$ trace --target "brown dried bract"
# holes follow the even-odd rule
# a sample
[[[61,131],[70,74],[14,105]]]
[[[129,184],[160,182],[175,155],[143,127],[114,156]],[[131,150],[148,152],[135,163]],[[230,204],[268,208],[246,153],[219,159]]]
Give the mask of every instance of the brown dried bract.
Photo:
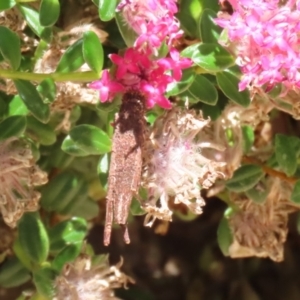
[[[106,218],[104,234],[104,245],[109,245],[110,241],[112,226],[113,222],[122,226],[124,230],[124,239],[126,243],[130,243],[127,226],[127,222],[131,201],[133,196],[137,191],[141,180],[142,160],[142,149],[144,142],[144,138],[145,122],[144,118],[145,108],[145,98],[137,91],[130,91],[124,94],[120,110],[115,119],[115,129],[113,139],[112,153],[109,173],[106,209]]]

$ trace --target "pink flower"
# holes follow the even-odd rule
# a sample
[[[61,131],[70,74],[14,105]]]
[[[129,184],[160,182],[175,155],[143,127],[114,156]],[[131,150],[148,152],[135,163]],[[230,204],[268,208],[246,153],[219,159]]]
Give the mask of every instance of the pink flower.
[[[142,1],[138,0],[123,0],[118,4],[117,10],[122,12],[124,20],[139,36],[135,43],[135,47],[139,48],[142,47],[147,49],[145,45],[152,49],[158,48],[165,39],[169,45],[175,37],[181,36],[183,33],[179,28],[179,23],[174,15],[177,11],[176,1],[172,0],[160,0],[156,1],[152,0],[146,0]]]
[[[88,86],[91,88],[97,90],[99,90],[100,94],[100,102],[104,102],[108,101],[112,99],[116,93],[124,91],[124,87],[119,83],[111,80],[110,77],[109,72],[108,70],[104,70],[102,74],[102,78],[99,80],[93,82]]]
[[[159,60],[158,63],[159,66],[163,66],[167,69],[172,70],[173,74],[173,78],[177,81],[181,80],[182,74],[182,69],[188,68],[192,66],[192,61],[188,58],[180,58],[180,53],[174,48],[170,50],[170,58],[164,58]]]
[[[229,0],[234,9],[234,13],[230,16],[226,14],[220,14],[219,18],[214,21],[219,25],[227,29],[229,38],[232,43],[232,50],[237,54],[237,63],[241,68],[243,74],[241,82],[239,86],[241,91],[248,86],[261,87],[266,84],[272,84],[283,83],[287,90],[300,85],[299,79],[300,75],[299,71],[300,67],[300,50],[299,46],[300,42],[300,5],[296,4],[296,0],[289,0],[284,4],[278,0],[242,0],[238,1],[234,0]]]
[[[139,62],[137,55],[139,56],[137,51],[136,51],[132,48],[130,48],[125,52],[124,57],[122,57],[116,54],[112,54],[109,56],[112,62],[116,64],[118,67],[116,75],[116,78],[122,78],[127,72],[128,71],[134,74],[138,74],[140,70],[138,66],[138,60]]]
[[[168,109],[172,108],[171,107],[171,104],[169,100],[163,95],[162,90],[159,86],[156,86],[152,84],[150,84],[146,82],[142,82],[140,86],[141,91],[146,95],[147,102],[146,103],[147,108],[151,108],[156,104],[163,108]]]
[[[117,92],[124,92],[134,89],[144,94],[147,100],[147,107],[150,108],[156,104],[164,108],[169,109],[172,105],[164,95],[169,83],[180,80],[182,75],[182,69],[187,68],[191,66],[191,60],[186,58],[180,58],[179,52],[171,47],[173,40],[179,38],[184,32],[180,30],[178,21],[174,15],[177,11],[176,0],[147,0],[143,1],[135,0],[122,0],[117,7],[117,11],[121,11],[125,22],[129,24],[138,35],[133,47],[126,50],[123,56],[112,54],[109,56],[116,67],[115,78],[111,80],[108,70],[104,71],[101,79],[90,84],[90,88],[99,89],[101,102],[110,101]],[[158,59],[156,57],[159,49],[164,41],[170,49],[170,57]],[[172,77],[170,74],[172,70]]]

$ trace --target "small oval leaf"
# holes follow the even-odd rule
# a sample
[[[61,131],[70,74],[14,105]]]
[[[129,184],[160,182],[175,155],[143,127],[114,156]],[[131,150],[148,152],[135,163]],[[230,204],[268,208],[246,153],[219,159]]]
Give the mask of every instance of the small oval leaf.
[[[39,121],[35,118],[31,116],[28,116],[27,119],[26,135],[32,139],[32,140],[36,141],[42,145],[51,145],[55,143],[56,141],[56,135],[54,131],[48,124],[44,124]]]
[[[38,213],[25,213],[22,218],[19,222],[18,226],[19,238],[23,251],[29,256],[33,263],[41,264],[47,259],[49,251],[49,240],[46,229],[45,229],[44,225],[39,216]]]
[[[9,103],[9,114],[10,116],[15,115],[27,115],[29,112],[28,108],[26,106],[19,95],[17,95],[13,97],[13,98]]]
[[[111,151],[111,140],[107,134],[103,131],[95,126],[89,125],[80,125],[75,127],[70,131],[69,135],[64,141],[62,145],[62,150],[70,154],[73,154],[72,147],[78,148],[78,149],[87,155],[100,155]]]
[[[40,24],[39,17],[39,13],[32,7],[25,4],[17,4],[18,9],[19,9],[31,30],[39,37],[48,42],[50,42],[52,37],[52,31],[51,27],[45,27]]]
[[[40,9],[39,20],[41,25],[46,27],[53,26],[57,21],[59,17],[60,11],[60,5],[59,0],[42,0],[40,5]]]
[[[117,0],[99,0],[99,16],[102,21],[109,21],[114,18],[117,4]]]
[[[16,5],[16,1],[14,0],[1,0],[0,3],[0,12],[6,10],[7,10],[15,6]]]
[[[137,39],[137,35],[135,31],[123,21],[123,17],[121,13],[122,12],[116,12],[115,17],[117,25],[123,39],[127,46],[127,47],[131,47],[133,46],[136,39]]]
[[[220,222],[217,231],[217,238],[219,246],[222,252],[225,256],[228,256],[229,254],[229,248],[233,241],[233,235],[230,227],[229,222],[227,218],[223,217]]]
[[[277,134],[275,138],[275,151],[276,159],[278,163],[280,168],[289,176],[291,176],[296,172],[298,164],[297,163],[297,151],[299,148],[299,142],[297,146],[297,139],[298,141],[300,140],[295,137],[291,137],[281,134]]]
[[[234,172],[233,177],[226,182],[226,187],[230,190],[234,191],[235,192],[243,192],[252,188],[257,184],[259,180],[263,177],[264,173],[261,167],[256,165],[252,165],[248,164],[250,165],[244,165],[242,166]]]
[[[250,189],[245,192],[246,196],[254,202],[259,204],[264,203],[269,193],[269,189],[262,183],[264,182],[259,182],[254,187]]]
[[[209,9],[204,9],[200,17],[199,27],[200,37],[201,41],[205,43],[217,43],[221,32],[222,32],[222,28],[215,24],[214,19],[217,18],[217,15],[213,10]]]
[[[51,102],[52,102],[55,100],[56,94],[56,86],[54,81],[52,78],[48,78],[44,80],[37,86],[37,91],[44,97],[44,101]]]
[[[239,79],[235,76],[232,74],[228,72],[220,72],[216,74],[217,81],[220,88],[227,97],[238,104],[244,107],[248,107],[249,106],[251,101],[250,96],[250,94],[248,90],[240,91],[238,89]]]
[[[98,74],[99,74],[102,69],[103,65],[104,54],[102,45],[97,35],[92,31],[87,31],[89,32],[84,33],[83,40],[83,56],[86,62],[92,70]]]
[[[22,264],[17,257],[13,257],[8,259],[2,264],[1,263],[0,272],[0,286],[4,288],[9,288],[16,287],[28,281],[31,277],[29,272]]]
[[[57,272],[48,266],[43,266],[43,267],[34,272],[33,273],[33,281],[36,288],[40,295],[46,297],[42,299],[53,299],[53,298],[55,294],[55,279],[58,275]]]
[[[5,60],[9,63],[11,67],[15,70],[19,68],[21,60],[20,40],[19,36],[8,28],[4,26],[0,26],[0,51]]]
[[[41,200],[41,204],[45,210],[50,211],[54,211],[58,212],[62,214],[70,214],[70,210],[79,202],[86,200],[88,191],[88,187],[86,181],[82,177],[69,173],[61,173],[54,178],[46,185],[41,188],[42,194]]]
[[[50,113],[49,107],[43,102],[41,97],[37,91],[33,84],[32,85],[29,81],[21,80],[14,80],[15,85],[21,98],[31,113],[39,120],[44,123],[48,121]]]
[[[73,217],[72,219],[64,221],[56,225],[49,230],[50,246],[50,251],[55,253],[60,251],[69,244],[75,243],[82,242],[87,233],[88,228],[87,227],[87,223],[85,219],[76,217]]]
[[[53,268],[60,272],[64,265],[69,262],[74,261],[79,254],[80,254],[82,247],[82,242],[78,242],[80,243],[77,243],[69,245],[59,252],[55,257],[52,263]]]
[[[56,69],[56,72],[62,73],[66,73],[76,71],[85,63],[82,51],[83,39],[79,39],[68,48],[64,53],[60,60]]]
[[[191,59],[192,57],[193,62],[205,70],[211,72],[219,72],[229,67],[234,65],[235,63],[233,56],[218,44],[208,43],[207,44],[203,43],[198,46],[193,53]]]
[[[6,119],[2,122],[0,124],[0,141],[12,137],[18,137],[22,135],[25,130],[26,126],[26,117],[22,116],[11,116]]]
[[[218,95],[217,91],[215,87],[207,78],[202,75],[197,74],[199,75],[196,75],[194,81],[188,89],[188,90],[195,98],[200,100],[200,101],[209,105],[214,105],[216,104],[218,99]]]
[[[173,82],[168,85],[167,90],[167,97],[180,94],[181,93],[188,89],[193,82],[195,78],[195,73],[193,68],[191,68],[183,70],[181,80],[178,82]]]

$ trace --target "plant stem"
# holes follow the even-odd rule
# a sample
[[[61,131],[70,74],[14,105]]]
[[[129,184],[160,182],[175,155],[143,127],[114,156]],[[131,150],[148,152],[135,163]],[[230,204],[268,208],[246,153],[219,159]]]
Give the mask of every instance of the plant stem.
[[[14,71],[10,70],[6,70],[0,69],[0,78],[9,79],[20,79],[33,81],[37,82],[41,82],[43,80],[48,78],[52,78],[55,82],[62,82],[71,81],[88,82],[93,81],[99,79],[99,75],[94,72],[90,71],[85,72],[63,73],[47,73],[49,74],[41,73],[31,73]]]

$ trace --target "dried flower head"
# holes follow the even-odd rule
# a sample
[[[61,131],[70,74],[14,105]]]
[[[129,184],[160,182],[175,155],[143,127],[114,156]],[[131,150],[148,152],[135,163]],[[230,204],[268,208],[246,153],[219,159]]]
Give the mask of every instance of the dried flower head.
[[[56,285],[57,293],[53,300],[117,300],[114,294],[113,289],[122,287],[126,287],[129,282],[133,283],[133,280],[120,271],[120,268],[122,264],[122,260],[117,266],[109,266],[107,262],[107,256],[104,261],[102,260],[94,266],[90,257],[82,253],[73,263],[67,264],[61,274],[56,281]]]
[[[241,194],[232,194],[233,202],[241,209],[229,219],[229,222],[234,236],[234,240],[229,249],[229,254],[232,258],[253,256],[264,257],[269,257],[275,261],[283,261],[283,245],[286,240],[288,230],[287,226],[288,214],[298,209],[293,203],[288,201],[291,192],[291,188],[288,184],[283,182],[278,179],[271,180],[268,187],[270,191],[264,203],[256,203]]]
[[[145,151],[145,159],[142,185],[148,190],[149,201],[144,204],[144,210],[148,213],[145,222],[150,227],[156,218],[167,220],[171,220],[172,212],[168,207],[169,198],[174,196],[175,204],[180,203],[185,204],[194,214],[201,214],[204,201],[200,194],[201,187],[207,189],[214,183],[216,179],[224,175],[218,170],[225,164],[210,159],[210,154],[204,149],[211,148],[209,149],[223,150],[223,148],[206,139],[206,141],[201,134],[201,130],[209,124],[210,120],[205,120],[193,110],[188,111],[177,108],[175,108],[165,113],[162,117],[157,119],[152,129]],[[155,205],[160,198],[160,208]]]
[[[0,143],[0,192],[0,210],[6,224],[11,227],[15,227],[17,222],[26,211],[36,211],[38,208],[38,202],[40,198],[40,193],[34,190],[34,186],[45,184],[47,181],[47,174],[44,172],[35,164],[31,150],[24,142],[15,138],[10,138]]]

